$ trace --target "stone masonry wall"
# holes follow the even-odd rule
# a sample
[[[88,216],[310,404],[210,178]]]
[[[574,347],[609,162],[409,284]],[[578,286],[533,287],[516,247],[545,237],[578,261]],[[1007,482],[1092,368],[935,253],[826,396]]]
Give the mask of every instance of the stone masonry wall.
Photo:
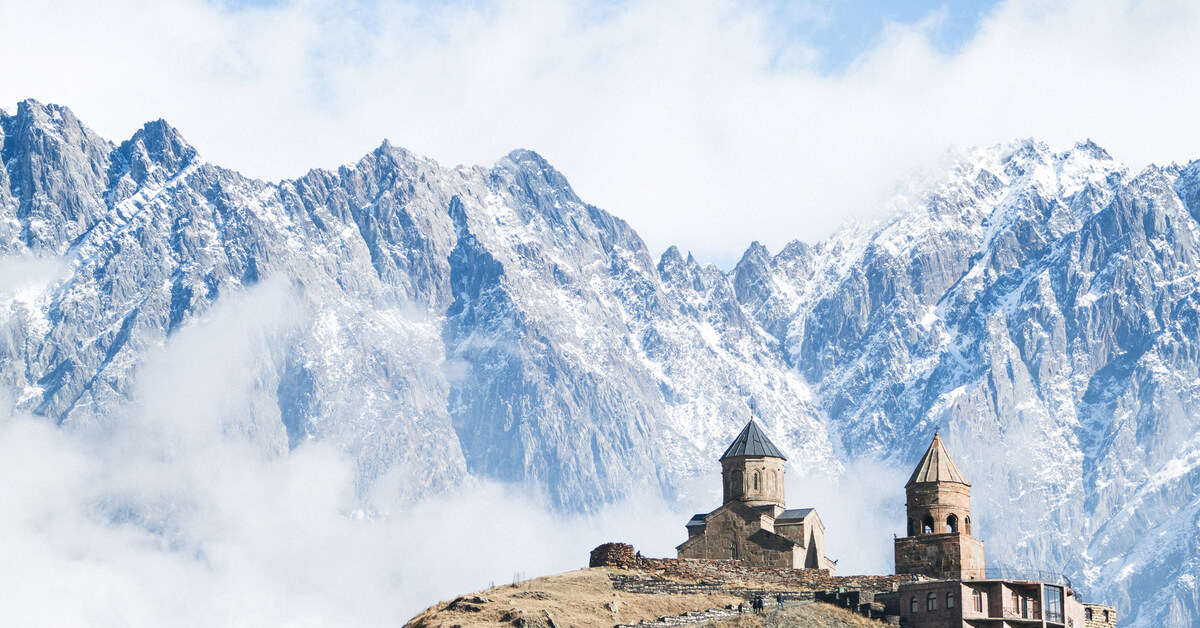
[[[724,560],[650,558],[638,558],[632,545],[620,543],[609,543],[592,550],[589,567],[613,567],[645,573],[612,576],[616,588],[629,592],[644,593],[725,592],[737,595],[763,587],[794,592],[796,599],[811,598],[812,592],[844,589],[883,593],[892,591],[901,583],[914,581],[912,575],[889,575],[832,576],[825,569],[800,569],[750,566],[740,561]],[[807,596],[798,594],[807,591]]]
[[[777,458],[738,457],[722,460],[722,473],[724,489],[723,504],[735,500],[751,505],[776,504],[783,507],[785,500],[784,460]],[[758,486],[753,485],[756,473],[758,477]]]
[[[782,538],[773,535],[772,530],[764,529],[761,514],[739,504],[728,504],[710,514],[702,536],[692,537],[678,550],[680,558],[697,559],[723,559],[736,557],[746,563],[774,567],[802,567],[804,555],[794,550],[793,546]]]
[[[637,557],[636,551],[632,545],[623,543],[605,543],[592,550],[590,554],[589,567],[616,567],[624,569],[637,569],[641,567],[641,559]]]
[[[1085,612],[1085,617],[1084,624],[1085,628],[1116,628],[1117,624],[1117,616],[1116,609],[1110,606],[1097,604],[1084,604]],[[1087,619],[1086,611],[1091,610],[1091,618]]]
[[[923,535],[922,522],[927,515],[933,518],[933,534],[947,533],[947,519],[952,513],[958,518],[959,532],[968,532],[967,523],[970,513],[970,487],[955,483],[929,483],[912,485],[906,489],[906,508],[912,531],[909,536]],[[979,531],[974,529],[970,534],[978,538]]]
[[[977,579],[984,576],[984,555],[982,542],[961,534],[937,534],[898,538],[895,542],[895,571],[899,574],[920,574],[935,578],[958,579]]]

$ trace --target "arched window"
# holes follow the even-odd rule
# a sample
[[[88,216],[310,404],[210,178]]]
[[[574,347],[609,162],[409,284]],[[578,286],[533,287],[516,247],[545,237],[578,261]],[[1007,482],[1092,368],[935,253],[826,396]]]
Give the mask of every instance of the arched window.
[[[972,590],[972,596],[973,600],[974,610],[981,613],[983,612],[983,597],[981,591],[977,590]]]
[[[917,597],[913,596],[910,600],[910,613],[914,614],[918,612],[918,601]]]
[[[927,514],[923,519],[922,534],[930,534],[934,533],[934,520],[931,514]]]
[[[971,534],[971,521],[969,515],[964,518],[965,532],[969,537]]]
[[[1093,612],[1091,608],[1085,608],[1085,620],[1093,620]]]
[[[927,595],[926,606],[928,611],[933,611],[937,609],[937,601],[938,597],[935,592],[931,592]]]
[[[955,595],[953,591],[948,591],[946,597],[945,608],[950,609],[954,608]]]
[[[951,514],[947,517],[946,524],[947,532],[952,533],[958,533],[958,518],[956,514]]]
[[[1103,621],[1108,622],[1110,618],[1108,610],[1104,610],[1103,613]]]
[[[753,488],[756,492],[757,491],[759,490],[759,475],[756,471],[753,476]]]
[[[735,470],[732,475],[732,489],[731,493],[733,497],[738,497],[742,496],[744,492],[743,479],[743,473],[739,470]]]
[[[908,536],[913,536],[916,534],[914,521],[912,518],[908,518],[907,533]]]
[[[738,546],[737,546],[736,542],[730,542],[730,558],[735,560],[739,558]]]

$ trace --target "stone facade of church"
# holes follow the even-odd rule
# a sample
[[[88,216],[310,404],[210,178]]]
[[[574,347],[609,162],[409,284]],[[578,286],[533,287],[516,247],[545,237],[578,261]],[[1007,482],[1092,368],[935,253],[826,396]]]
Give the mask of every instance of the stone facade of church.
[[[937,433],[906,484],[907,534],[894,540],[896,581],[888,592],[871,592],[872,601],[856,609],[869,615],[877,612],[911,628],[978,628],[984,626],[1023,626],[1046,628],[1110,628],[1116,625],[1116,608],[1083,602],[1066,576],[1039,571],[1023,572],[1007,569],[986,573],[984,547],[970,513],[970,484],[949,453]],[[723,504],[712,512],[695,515],[687,524],[688,539],[676,548],[680,559],[736,560],[750,567],[828,570],[830,577],[837,563],[824,555],[824,527],[814,509],[787,509],[784,498],[785,458],[752,419],[722,455]],[[862,591],[830,594],[833,600],[860,600]]]
[[[735,559],[754,566],[825,569],[832,573],[837,563],[824,555],[824,527],[814,509],[787,509],[785,503],[785,457],[762,432],[755,421],[751,420],[721,457],[723,488],[723,504],[712,512],[695,515],[687,524],[689,539],[677,547],[678,558]]]
[[[895,539],[895,573],[921,575],[942,579],[965,580],[983,578],[985,561],[983,542],[972,535],[972,524],[970,514],[970,484],[951,457],[937,434],[906,484],[907,536]]]

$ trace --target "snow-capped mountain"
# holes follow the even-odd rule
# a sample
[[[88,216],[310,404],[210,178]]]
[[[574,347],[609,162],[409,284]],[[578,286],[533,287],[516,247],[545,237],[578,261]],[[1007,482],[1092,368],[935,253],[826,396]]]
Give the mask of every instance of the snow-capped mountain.
[[[4,168],[0,175],[3,252],[65,259],[66,277],[32,298],[6,304],[4,345],[0,346],[0,372],[21,406],[66,426],[87,425],[120,415],[142,355],[225,296],[273,276],[287,279],[311,322],[285,345],[262,356],[254,401],[230,415],[243,431],[272,451],[283,452],[310,437],[334,440],[356,455],[365,483],[400,465],[411,494],[450,487],[468,474],[541,486],[563,508],[586,509],[643,489],[664,494],[720,452],[723,438],[749,419],[752,399],[777,439],[822,470],[838,469],[827,434],[802,380],[785,366],[772,338],[738,307],[724,274],[670,252],[657,266],[639,237],[622,221],[579,200],[563,177],[533,152],[515,151],[491,168],[446,168],[386,143],[351,167],[270,185],[203,162],[174,129],[159,120],[116,147],[89,131],[65,108],[27,101],[1,120]]]
[[[53,262],[61,272],[0,301],[0,385],[13,391],[16,405],[72,429],[103,427],[134,401],[132,382],[148,353],[228,297],[270,280],[286,283],[304,323],[257,354],[251,394],[226,411],[225,423],[270,454],[282,455],[310,438],[334,443],[356,458],[362,486],[397,475],[408,496],[446,491],[473,477],[528,483],[564,510],[585,510],[644,491],[673,496],[704,472],[754,408],[772,439],[811,472],[837,475],[845,462],[881,459],[907,466],[940,428],[975,488],[974,506],[991,562],[1063,569],[1088,596],[1120,605],[1129,626],[1192,625],[1200,618],[1200,498],[1200,436],[1191,411],[1199,394],[1200,164],[1130,172],[1090,142],[1060,154],[1032,140],[960,154],[941,176],[895,198],[886,221],[848,227],[817,246],[794,242],[775,255],[755,243],[728,274],[670,248],[657,262],[627,223],[579,199],[562,175],[532,151],[514,151],[491,168],[442,166],[385,143],[355,164],[273,185],[204,162],[168,123],[152,122],[119,146],[100,138],[62,107],[27,101],[0,117],[0,254]]]
[[[752,247],[734,272],[741,303],[777,338],[787,362],[812,386],[814,398],[848,456],[894,455],[895,443],[920,444],[938,427],[946,434],[969,477],[977,478],[974,501],[992,564],[1040,565],[1068,572],[1085,591],[1122,607],[1128,626],[1191,625],[1197,621],[1198,513],[1197,424],[1193,412],[1200,390],[1197,333],[1200,268],[1200,163],[1131,173],[1090,142],[1058,155],[1037,142],[1027,141],[966,154],[920,197],[899,200],[894,217],[872,229],[849,228],[816,247],[791,247],[773,258]]]

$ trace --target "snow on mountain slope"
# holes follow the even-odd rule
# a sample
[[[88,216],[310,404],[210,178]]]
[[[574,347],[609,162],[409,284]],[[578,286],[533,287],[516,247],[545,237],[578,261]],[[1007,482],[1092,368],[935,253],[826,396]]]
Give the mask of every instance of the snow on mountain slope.
[[[846,231],[814,249],[815,270],[800,276],[772,269],[791,262],[791,256],[745,258],[734,274],[763,276],[763,289],[742,301],[780,305],[755,311],[784,346],[788,361],[809,381],[839,443],[851,455],[911,459],[934,428],[943,430],[967,475],[976,479],[975,506],[992,563],[1066,570],[1087,593],[1120,605],[1131,625],[1188,625],[1195,621],[1196,496],[1192,475],[1196,453],[1197,349],[1195,332],[1198,267],[1194,192],[1197,168],[1152,167],[1133,176],[1090,142],[1058,155],[1040,143],[1026,141],[965,154],[944,178],[879,227]],[[775,293],[813,295],[797,299],[774,297]]]
[[[749,417],[748,399],[760,399],[762,419],[779,438],[810,457],[817,473],[838,469],[822,425],[802,399],[804,389],[725,290],[719,306],[735,313],[698,320],[680,304],[702,290],[688,285],[667,291],[642,241],[624,222],[579,200],[563,177],[533,152],[515,151],[492,168],[447,168],[387,144],[337,173],[320,171],[273,186],[203,162],[173,129],[161,121],[149,124],[128,141],[114,147],[87,130],[64,108],[27,101],[3,120],[5,253],[63,257],[71,264],[68,278],[49,291],[35,309],[11,310],[0,361],[5,384],[25,393],[20,406],[72,427],[118,418],[131,399],[130,384],[146,352],[222,298],[271,277],[287,278],[308,322],[262,357],[255,400],[227,418],[269,452],[282,453],[308,438],[330,439],[358,458],[364,486],[400,467],[401,489],[412,496],[453,486],[469,475],[531,484],[564,508],[586,510],[636,492],[667,494],[704,467],[720,443]],[[769,364],[765,369],[746,368],[748,358]],[[710,268],[703,270],[725,285],[725,276]]]
[[[310,438],[333,443],[355,459],[363,492],[381,485],[410,498],[451,490],[476,477],[524,484],[566,511],[587,511],[638,493],[704,500],[712,461],[754,408],[800,474],[838,475],[845,464],[874,460],[909,466],[935,429],[940,429],[975,487],[975,510],[991,563],[1065,570],[1089,596],[1120,605],[1130,626],[1189,625],[1197,622],[1199,437],[1192,411],[1199,393],[1200,163],[1130,172],[1090,142],[1059,154],[1032,140],[958,154],[941,177],[900,194],[879,224],[849,226],[821,244],[793,243],[775,255],[755,243],[728,274],[671,248],[656,262],[630,225],[578,198],[564,177],[535,153],[516,150],[491,167],[445,167],[386,143],[354,164],[275,184],[251,180],[203,161],[169,124],[155,121],[118,146],[89,131],[66,108],[27,101],[0,119],[0,251],[10,260],[39,260],[52,268],[0,303],[0,384],[16,392],[16,405],[74,430],[104,429],[138,403],[134,382],[152,351],[228,298],[266,281],[286,284],[297,323],[253,352],[251,392],[222,410],[221,423],[271,456],[282,456]]]

